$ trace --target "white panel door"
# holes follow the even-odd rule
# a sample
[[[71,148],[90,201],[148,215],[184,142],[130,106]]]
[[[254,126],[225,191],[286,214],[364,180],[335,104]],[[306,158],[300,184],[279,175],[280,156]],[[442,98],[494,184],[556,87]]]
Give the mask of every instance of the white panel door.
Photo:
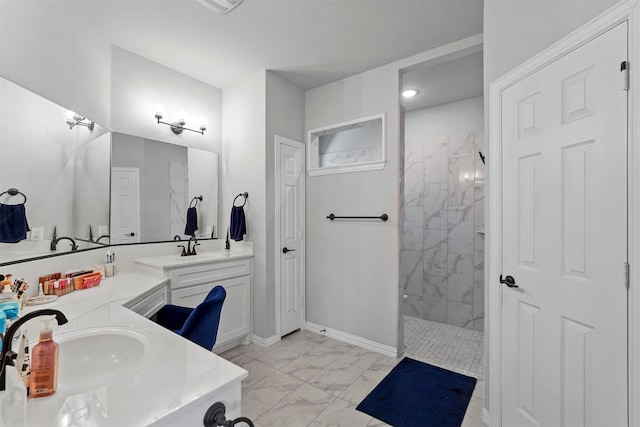
[[[276,171],[278,175],[278,191],[279,197],[276,217],[279,222],[279,257],[280,301],[281,337],[301,328],[303,323],[303,297],[304,293],[303,254],[304,249],[303,230],[304,200],[303,202],[304,180],[303,164],[304,158],[304,144],[277,136],[276,141],[277,160]]]
[[[624,268],[627,256],[627,92],[622,89],[620,63],[627,60],[627,26],[626,21],[507,89],[502,94],[503,206],[503,274],[514,277],[517,288],[503,284],[502,331],[502,424],[507,426],[627,426],[627,292]]]
[[[140,241],[140,205],[139,182],[139,169],[135,168],[123,168],[113,167],[111,173],[111,213],[110,244],[129,243],[136,243]]]

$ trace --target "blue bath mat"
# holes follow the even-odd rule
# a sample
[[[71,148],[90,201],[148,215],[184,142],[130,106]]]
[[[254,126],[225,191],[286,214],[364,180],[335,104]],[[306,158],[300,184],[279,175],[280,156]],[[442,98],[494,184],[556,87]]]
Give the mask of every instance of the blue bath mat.
[[[392,370],[359,405],[356,409],[395,427],[436,427],[454,426],[459,427],[462,423],[466,410],[476,384],[476,379],[409,358],[404,358]]]

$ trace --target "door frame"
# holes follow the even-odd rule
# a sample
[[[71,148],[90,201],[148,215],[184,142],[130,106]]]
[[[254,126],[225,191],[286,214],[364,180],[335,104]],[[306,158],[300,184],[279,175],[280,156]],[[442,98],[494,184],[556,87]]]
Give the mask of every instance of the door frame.
[[[300,223],[303,235],[300,247],[301,287],[302,302],[301,313],[301,329],[305,329],[306,317],[306,275],[305,271],[306,259],[306,230],[305,221],[306,213],[305,190],[306,167],[305,163],[306,159],[306,148],[305,144],[279,135],[275,135],[274,140],[275,149],[274,170],[275,179],[274,214],[274,222],[275,236],[274,240],[275,268],[275,310],[276,334],[278,341],[281,337],[282,327],[281,323],[282,319],[281,306],[281,284],[280,265],[281,261],[280,224],[281,214],[279,204],[281,196],[280,187],[281,183],[279,171],[280,163],[281,145],[285,144],[293,146],[301,150],[301,166],[300,177],[301,183],[300,194],[301,214]]]
[[[639,11],[637,7],[638,0],[622,0],[622,1],[539,54],[490,84],[489,159],[486,178],[489,182],[488,226],[487,234],[489,238],[486,262],[489,267],[485,282],[488,289],[489,305],[489,393],[490,413],[484,412],[485,422],[491,426],[502,426],[501,352],[502,340],[502,289],[497,280],[502,271],[502,169],[501,100],[503,91],[623,21],[628,21],[628,62],[635,65],[640,56],[640,29],[637,24]],[[636,289],[640,280],[640,246],[640,222],[634,219],[640,217],[640,149],[637,145],[640,128],[640,118],[633,122],[640,105],[640,92],[637,87],[640,80],[640,67],[631,65],[630,70],[631,85],[628,95],[628,182],[628,252],[630,267],[630,288],[628,296],[628,391],[629,425],[640,425],[640,363],[633,363],[640,355],[640,289]]]

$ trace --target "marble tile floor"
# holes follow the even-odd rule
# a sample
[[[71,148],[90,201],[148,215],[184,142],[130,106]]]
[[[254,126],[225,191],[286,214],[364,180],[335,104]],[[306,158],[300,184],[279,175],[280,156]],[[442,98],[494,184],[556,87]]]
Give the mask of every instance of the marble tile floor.
[[[257,427],[346,426],[350,427],[383,426],[387,424],[354,409],[401,359],[395,358],[371,351],[318,334],[303,330],[290,334],[274,345],[266,347],[254,343],[234,348],[220,355],[226,359],[246,369],[250,375],[242,382],[242,415],[250,418]],[[463,422],[462,427],[482,427],[482,395],[483,381],[479,378]],[[445,364],[430,363],[447,368]],[[426,419],[423,427],[430,427]]]
[[[420,360],[437,365],[442,365],[452,370],[478,378],[484,378],[483,356],[484,352],[484,333],[455,326],[426,320],[410,316],[404,316],[405,348],[405,355]]]

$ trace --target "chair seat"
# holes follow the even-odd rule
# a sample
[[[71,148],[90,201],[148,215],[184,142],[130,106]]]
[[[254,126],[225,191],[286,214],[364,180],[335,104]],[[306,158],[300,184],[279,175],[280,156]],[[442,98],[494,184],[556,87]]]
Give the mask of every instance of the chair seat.
[[[216,286],[211,290],[202,303],[196,307],[192,308],[168,304],[162,307],[156,315],[156,322],[161,325],[170,330],[209,350],[215,345],[220,319],[223,304],[226,297],[226,290],[221,286]]]

